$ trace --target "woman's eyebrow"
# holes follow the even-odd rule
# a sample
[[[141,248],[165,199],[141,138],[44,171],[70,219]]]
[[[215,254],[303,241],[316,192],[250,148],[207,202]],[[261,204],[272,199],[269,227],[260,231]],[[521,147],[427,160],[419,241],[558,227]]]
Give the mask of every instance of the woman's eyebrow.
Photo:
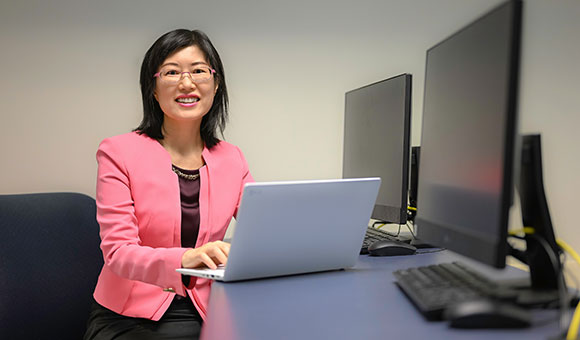
[[[160,66],[161,68],[167,66],[171,65],[174,66],[179,66],[179,64],[174,62],[169,62],[165,63]]]
[[[169,62],[165,63],[160,66],[161,68],[167,66],[171,65],[172,66],[181,66],[178,63],[174,62]],[[209,66],[208,64],[202,61],[197,61],[199,62],[194,62],[190,64],[191,66],[204,65]]]
[[[195,62],[190,65],[192,66],[196,66],[201,64],[202,65],[210,66],[208,64],[202,61],[197,61],[199,62]]]

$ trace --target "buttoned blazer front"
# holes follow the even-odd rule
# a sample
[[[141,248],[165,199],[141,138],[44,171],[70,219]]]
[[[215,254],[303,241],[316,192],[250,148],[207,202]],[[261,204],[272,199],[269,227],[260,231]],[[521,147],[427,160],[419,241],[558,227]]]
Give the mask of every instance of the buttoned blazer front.
[[[97,219],[100,225],[101,247],[105,261],[95,289],[94,298],[99,304],[117,313],[127,316],[159,320],[171,303],[175,294],[190,297],[201,315],[205,319],[211,284],[210,280],[192,277],[189,288],[183,285],[181,275],[174,270],[180,268],[182,255],[188,248],[181,248],[181,211],[179,181],[173,170],[170,155],[159,142],[144,135],[133,132],[102,140],[97,152],[98,171],[97,180]],[[239,148],[223,140],[210,149],[204,148],[202,154],[205,164],[200,170],[200,191],[199,198],[200,220],[199,231],[196,248],[210,241],[222,240],[232,217],[236,215],[244,184],[253,181],[246,161]]]

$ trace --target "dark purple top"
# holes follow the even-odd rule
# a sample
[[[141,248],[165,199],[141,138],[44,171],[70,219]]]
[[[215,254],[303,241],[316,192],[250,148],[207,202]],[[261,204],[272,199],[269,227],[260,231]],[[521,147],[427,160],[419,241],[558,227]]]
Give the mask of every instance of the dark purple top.
[[[199,201],[200,181],[199,177],[193,180],[186,179],[178,176],[179,180],[182,219],[181,226],[181,243],[182,247],[195,247],[199,230],[200,217],[199,212]],[[199,175],[199,170],[187,170],[174,166],[178,170],[182,173],[189,175]]]
[[[188,170],[182,169],[176,166],[172,166],[182,173],[188,175],[198,175],[198,178],[192,180],[183,178],[178,175],[180,191],[181,211],[181,243],[182,247],[194,248],[196,243],[199,231],[200,216],[199,209],[199,197],[200,185],[199,170]],[[182,281],[187,288],[190,284],[190,277],[182,274]]]

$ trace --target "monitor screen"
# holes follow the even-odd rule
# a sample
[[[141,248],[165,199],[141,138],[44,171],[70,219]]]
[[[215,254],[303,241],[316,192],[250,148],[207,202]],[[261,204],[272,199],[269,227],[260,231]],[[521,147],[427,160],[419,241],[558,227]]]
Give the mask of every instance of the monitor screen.
[[[418,191],[418,209],[416,219],[418,237],[428,243],[447,248],[496,267],[504,267],[507,250],[507,238],[508,216],[513,194],[516,132],[516,112],[521,20],[521,2],[508,2],[496,8],[427,51],[424,97],[424,104]]]
[[[409,168],[410,134],[411,86],[411,74],[404,74],[381,81],[345,93],[345,118],[343,168],[343,178],[372,177],[380,177],[382,181],[380,189],[372,215],[373,219],[381,220],[386,222],[404,224],[407,218],[407,197]]]

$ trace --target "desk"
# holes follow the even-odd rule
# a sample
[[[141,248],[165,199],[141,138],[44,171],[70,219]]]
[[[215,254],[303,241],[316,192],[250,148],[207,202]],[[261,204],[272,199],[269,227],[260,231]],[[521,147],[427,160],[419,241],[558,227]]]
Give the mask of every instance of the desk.
[[[207,320],[202,330],[202,340],[225,339],[237,340],[284,339],[407,339],[545,339],[558,333],[558,312],[554,310],[534,311],[534,326],[528,329],[506,330],[465,330],[449,328],[446,322],[427,322],[394,283],[393,271],[398,269],[460,260],[491,277],[504,279],[524,277],[528,274],[514,268],[499,271],[479,264],[449,251],[434,253],[394,257],[372,257],[361,255],[356,266],[346,270],[231,283],[214,283],[210,299]]]

